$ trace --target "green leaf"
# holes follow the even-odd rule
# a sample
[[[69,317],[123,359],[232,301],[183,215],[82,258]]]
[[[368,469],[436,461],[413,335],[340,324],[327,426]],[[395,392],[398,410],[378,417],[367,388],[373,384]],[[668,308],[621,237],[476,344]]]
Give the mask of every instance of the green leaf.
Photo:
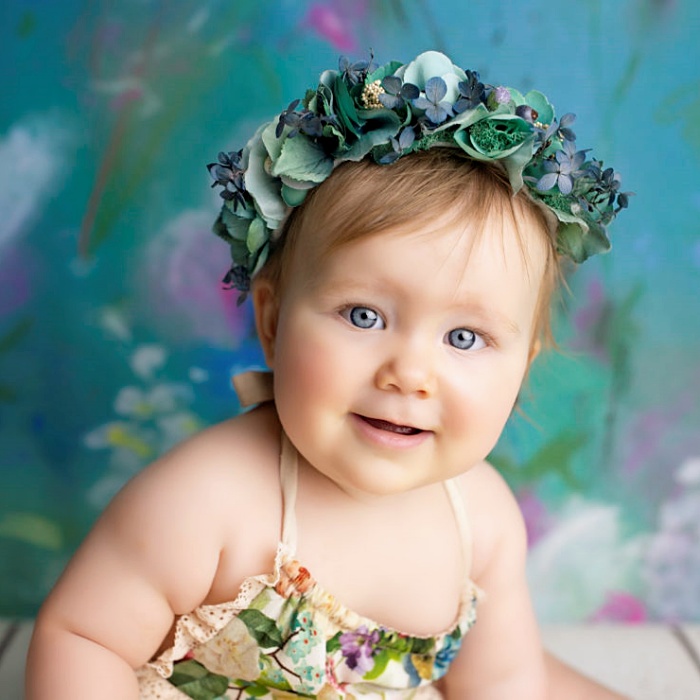
[[[260,271],[267,260],[269,256],[270,247],[269,240],[262,247],[257,254],[257,259],[252,271],[250,273],[251,277],[253,277]]]
[[[582,263],[593,255],[610,251],[611,245],[603,227],[595,224],[590,224],[587,231],[578,223],[563,223],[559,228],[557,240],[557,245],[559,252],[568,255],[577,263]],[[556,211],[557,217],[560,212]]]
[[[392,61],[382,66],[381,66],[372,73],[367,76],[367,82],[371,83],[377,80],[381,81],[384,77],[393,75],[403,64],[397,61]]]
[[[341,649],[340,635],[343,633],[339,632],[326,642],[326,650],[329,655]]]
[[[413,638],[411,646],[411,652],[417,654],[422,655],[426,655],[432,653],[434,649],[435,645],[435,640],[431,638]]]
[[[333,86],[333,91],[335,98],[337,115],[348,130],[357,135],[360,133],[360,128],[362,123],[355,107],[354,102],[342,77],[337,76]]]
[[[224,696],[229,686],[229,679],[225,676],[213,673],[196,660],[181,661],[174,664],[173,672],[168,681],[186,695],[196,700],[216,700]]]
[[[231,212],[227,207],[222,207],[221,211],[214,225],[213,232],[225,241],[230,244],[234,241],[246,241],[248,233],[248,228],[250,224],[250,218],[240,216]]]
[[[299,206],[307,196],[308,190],[295,188],[285,184],[283,184],[281,193],[284,201],[288,206],[293,207]]]
[[[260,217],[256,217],[250,224],[247,232],[246,243],[248,251],[252,254],[256,253],[265,243],[269,239],[267,228],[264,221]]]
[[[271,688],[255,683],[245,686],[245,691],[247,696],[254,697],[263,697],[269,694]]]
[[[278,648],[282,646],[284,642],[282,635],[274,620],[255,609],[246,609],[239,613],[239,617],[244,623],[252,635],[262,648],[266,649],[273,648]]]
[[[277,228],[286,214],[284,203],[280,196],[281,185],[278,179],[270,175],[266,170],[266,162],[269,154],[274,163],[275,157],[271,154],[279,152],[280,158],[286,143],[293,140],[274,139],[274,123],[270,123],[262,130],[258,130],[257,134],[248,144],[248,161],[245,176],[245,184],[248,191],[255,201],[255,206],[257,210],[271,229]]]
[[[456,130],[460,132],[480,120],[487,117],[490,113],[484,104],[478,104],[474,109],[466,110],[437,128],[433,131],[438,132],[458,126],[460,127]]]
[[[333,159],[326,154],[321,146],[299,133],[295,138],[289,138],[285,141],[280,158],[272,165],[272,174],[276,176],[284,175],[295,180],[312,182],[319,184],[329,177],[333,169]]]
[[[390,649],[381,649],[373,658],[373,665],[371,669],[363,675],[363,679],[368,680],[373,680],[377,678],[385,671],[388,664],[393,658],[398,658],[398,655]]]
[[[395,112],[388,110],[362,110],[363,114],[372,115],[367,125],[367,132],[360,137],[342,156],[342,160],[359,161],[375,147],[379,145],[387,144],[391,138],[396,136],[401,127],[401,120]]]

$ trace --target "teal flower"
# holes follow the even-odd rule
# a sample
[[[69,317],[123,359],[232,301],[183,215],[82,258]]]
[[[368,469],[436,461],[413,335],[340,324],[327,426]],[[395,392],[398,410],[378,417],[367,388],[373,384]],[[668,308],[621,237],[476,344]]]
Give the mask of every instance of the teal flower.
[[[534,140],[533,125],[514,114],[494,114],[478,121],[457,132],[454,137],[455,142],[474,159],[484,161],[500,161],[506,169],[513,191],[517,192],[524,184],[523,171],[531,160]]]
[[[309,613],[301,611],[294,614],[291,627],[295,635],[286,643],[284,648],[287,656],[291,659],[296,662],[309,655],[314,648],[323,642],[317,630]]]
[[[405,82],[413,84],[424,93],[427,83],[431,78],[438,77],[443,80],[447,88],[445,98],[448,103],[453,104],[458,100],[460,92],[459,87],[460,82],[468,80],[465,71],[453,64],[449,58],[440,52],[428,51],[419,55],[411,62],[397,69],[394,74],[399,77]]]

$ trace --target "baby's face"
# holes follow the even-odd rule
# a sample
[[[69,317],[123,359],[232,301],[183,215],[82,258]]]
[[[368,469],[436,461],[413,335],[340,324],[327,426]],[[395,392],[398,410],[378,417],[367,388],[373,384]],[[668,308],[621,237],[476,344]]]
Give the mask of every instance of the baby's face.
[[[409,231],[391,231],[349,244],[322,257],[308,254],[295,256],[280,304],[275,336],[267,355],[275,375],[275,395],[278,414],[287,433],[304,459],[350,494],[363,497],[396,493],[449,478],[468,470],[488,454],[496,442],[511,411],[529,362],[533,325],[546,255],[536,233],[525,231],[533,241],[526,248],[527,263],[513,226],[500,220],[487,220],[480,236],[444,220]]]

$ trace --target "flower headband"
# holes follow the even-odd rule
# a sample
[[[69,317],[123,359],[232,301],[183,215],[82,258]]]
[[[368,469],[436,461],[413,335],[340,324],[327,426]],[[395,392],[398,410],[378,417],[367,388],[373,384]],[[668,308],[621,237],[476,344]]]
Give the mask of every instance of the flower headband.
[[[241,151],[218,154],[218,161],[207,166],[224,202],[213,231],[230,245],[233,263],[223,282],[241,291],[240,303],[249,291],[251,278],[263,266],[288,212],[303,202],[308,191],[326,180],[338,164],[371,156],[378,164],[389,165],[406,154],[436,146],[460,148],[476,161],[499,161],[505,168],[514,194],[524,187],[535,202],[542,204],[557,217],[557,251],[577,262],[610,249],[606,227],[627,204],[631,193],[620,192],[620,175],[577,148],[571,127],[576,115],[566,113],[557,121],[552,105],[542,93],[534,90],[523,95],[515,89],[482,84],[478,72],[458,68],[442,53],[428,51],[407,64],[392,62],[375,69],[371,60],[353,63],[341,57],[338,70],[323,71],[317,88],[308,90],[303,100],[294,100],[275,120],[262,125]]]

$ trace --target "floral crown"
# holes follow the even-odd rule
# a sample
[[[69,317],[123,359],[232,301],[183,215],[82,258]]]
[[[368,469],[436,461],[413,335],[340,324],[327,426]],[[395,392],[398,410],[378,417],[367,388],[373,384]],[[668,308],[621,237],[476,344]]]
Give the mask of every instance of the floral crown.
[[[543,93],[533,90],[524,95],[512,88],[483,84],[477,72],[459,68],[440,52],[428,51],[407,64],[392,62],[376,69],[371,60],[352,63],[342,56],[337,70],[323,71],[317,88],[308,90],[303,100],[295,99],[276,119],[261,126],[241,151],[218,154],[218,161],[207,166],[224,202],[213,231],[230,245],[233,263],[223,282],[241,292],[240,303],[249,291],[251,278],[264,264],[289,210],[303,203],[308,191],[326,180],[338,164],[371,156],[376,163],[389,165],[406,154],[436,146],[460,148],[476,161],[499,161],[506,170],[514,194],[524,187],[535,202],[542,204],[557,217],[557,250],[577,262],[610,249],[606,227],[627,204],[631,193],[620,192],[621,177],[611,168],[603,169],[603,162],[587,157],[588,150],[577,150],[572,126],[576,116],[569,113],[557,120],[552,106]]]

